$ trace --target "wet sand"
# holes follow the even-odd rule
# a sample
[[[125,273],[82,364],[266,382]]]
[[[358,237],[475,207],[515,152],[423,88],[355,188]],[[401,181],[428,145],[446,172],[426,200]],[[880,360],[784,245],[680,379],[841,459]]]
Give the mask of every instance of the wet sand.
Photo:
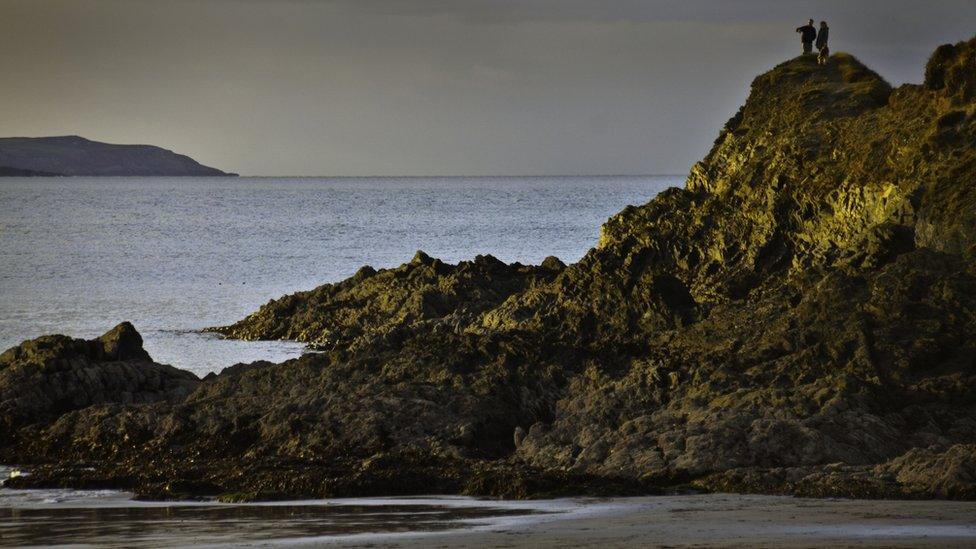
[[[976,502],[910,501],[818,500],[783,497],[714,494],[710,495],[615,499],[592,503],[575,510],[464,531],[432,532],[405,537],[379,536],[357,536],[330,540],[337,545],[352,547],[472,547],[547,547],[564,549],[571,547],[878,547],[976,547]],[[316,545],[327,540],[306,540],[298,545]]]
[[[127,493],[94,491],[0,491],[0,546],[70,545],[120,547],[140,546],[287,547],[559,547],[855,547],[976,547],[976,502],[815,500],[773,496],[711,495],[599,499],[590,498],[535,501],[499,501],[457,497],[367,498],[245,504],[149,502],[132,501]]]

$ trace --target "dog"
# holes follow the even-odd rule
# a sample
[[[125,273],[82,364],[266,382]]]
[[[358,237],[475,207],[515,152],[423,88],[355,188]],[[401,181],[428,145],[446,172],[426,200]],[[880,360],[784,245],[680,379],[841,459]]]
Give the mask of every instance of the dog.
[[[820,49],[817,59],[818,65],[826,65],[828,61],[830,53],[829,52],[829,47],[826,46]]]

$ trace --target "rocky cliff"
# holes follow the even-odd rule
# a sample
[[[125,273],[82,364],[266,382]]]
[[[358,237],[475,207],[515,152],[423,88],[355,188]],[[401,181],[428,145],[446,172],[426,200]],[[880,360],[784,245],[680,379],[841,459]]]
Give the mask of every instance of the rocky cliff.
[[[26,138],[20,137],[0,138],[0,176],[58,175],[67,176],[220,176],[233,175],[198,163],[190,157],[149,145],[123,145],[103,143],[76,136],[58,136],[54,137]]]
[[[824,68],[807,57],[790,60],[755,79],[748,101],[723,129],[709,154],[693,168],[685,188],[668,190],[643,206],[628,208],[605,223],[599,244],[575,265],[509,266],[488,257],[450,266],[421,254],[404,267],[380,271],[365,268],[349,280],[275,300],[233,326],[215,329],[232,337],[297,339],[315,344],[319,351],[285,363],[239,365],[204,379],[188,397],[154,403],[83,407],[32,427],[31,436],[0,448],[0,459],[34,464],[34,475],[15,479],[18,485],[123,485],[160,498],[211,492],[229,498],[448,492],[528,497],[561,493],[628,493],[685,488],[831,496],[976,498],[976,154],[976,45],[974,41],[938,48],[927,66],[925,84],[893,88],[848,54],[836,54]]]

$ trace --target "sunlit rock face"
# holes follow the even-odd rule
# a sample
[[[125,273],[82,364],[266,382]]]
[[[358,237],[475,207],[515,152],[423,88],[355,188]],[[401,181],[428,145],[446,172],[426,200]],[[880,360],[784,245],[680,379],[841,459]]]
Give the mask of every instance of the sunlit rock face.
[[[552,258],[540,266],[507,265],[488,256],[450,266],[421,253],[403,267],[378,271],[366,267],[348,280],[277,299],[220,333],[246,339],[295,339],[313,344],[318,352],[285,363],[238,365],[203,380],[190,395],[139,404],[118,400],[56,412],[3,451],[38,465],[17,485],[119,483],[156,498],[208,492],[232,499],[337,495],[455,492],[523,497],[573,493],[644,493],[671,486],[820,496],[972,498],[976,453],[976,111],[973,76],[976,41],[938,48],[927,68],[925,84],[893,88],[851,56],[838,53],[823,67],[811,57],[793,59],[756,78],[747,102],[724,127],[708,155],[692,169],[685,188],[668,190],[646,204],[627,208],[606,222],[597,246],[569,267]]]
[[[507,298],[534,285],[550,282],[566,266],[555,257],[547,258],[541,266],[507,265],[488,254],[452,266],[419,251],[410,262],[394,269],[377,270],[364,266],[352,277],[336,284],[327,284],[310,291],[292,294],[270,302],[248,317],[230,326],[210,329],[237,339],[287,339],[309,343],[321,348],[345,347],[426,323],[441,323],[458,332],[478,319],[480,314],[496,307]]]
[[[649,204],[623,211],[605,224],[599,248],[560,276],[592,288],[613,279],[620,298],[603,312],[589,295],[554,313],[594,315],[592,323],[645,340],[646,350],[620,371],[592,367],[573,381],[581,386],[559,401],[554,421],[533,426],[519,444],[518,454],[534,464],[609,475],[690,476],[743,467],[764,468],[831,463],[864,464],[883,462],[915,447],[941,449],[976,436],[974,342],[970,336],[976,316],[973,269],[976,216],[976,120],[965,74],[972,75],[976,42],[968,41],[934,57],[928,72],[958,73],[948,85],[903,86],[895,90],[851,56],[838,53],[824,69],[805,57],[792,60],[755,79],[749,100],[724,128],[707,157],[693,168],[685,190],[668,192]],[[673,329],[652,329],[667,324],[652,286],[660,276],[675,276],[693,299],[696,322]],[[852,495],[885,492],[889,479]],[[513,300],[507,306],[517,312],[522,305]],[[830,489],[844,491],[840,481]]]

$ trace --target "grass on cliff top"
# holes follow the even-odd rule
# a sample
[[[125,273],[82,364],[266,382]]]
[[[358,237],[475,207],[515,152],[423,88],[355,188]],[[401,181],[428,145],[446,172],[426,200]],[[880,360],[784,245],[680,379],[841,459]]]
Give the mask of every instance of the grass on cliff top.
[[[885,105],[892,90],[890,84],[851,54],[840,52],[831,56],[825,66],[818,65],[816,55],[802,55],[782,63],[768,72],[756,78],[753,84],[753,92],[783,97],[783,88],[794,88],[804,90],[800,96],[807,100],[812,100],[819,96],[836,112],[848,111],[847,107],[856,112],[866,105],[877,107]]]

